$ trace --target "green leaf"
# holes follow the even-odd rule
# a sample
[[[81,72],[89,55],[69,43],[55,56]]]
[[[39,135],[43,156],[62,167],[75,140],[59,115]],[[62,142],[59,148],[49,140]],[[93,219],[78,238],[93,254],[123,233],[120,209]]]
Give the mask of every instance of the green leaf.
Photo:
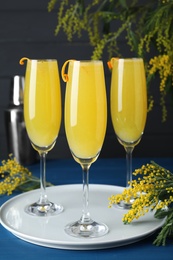
[[[171,208],[170,213],[170,214],[167,218],[160,232],[157,237],[153,243],[154,244],[157,246],[161,246],[159,245],[165,246],[167,238],[168,238],[172,237],[173,231],[173,211]]]
[[[154,215],[156,217],[154,218],[160,219],[165,218],[168,214],[168,210],[167,210],[160,209],[156,211]]]
[[[126,1],[127,0],[119,0],[120,3],[122,7],[126,8],[127,10],[128,8]]]

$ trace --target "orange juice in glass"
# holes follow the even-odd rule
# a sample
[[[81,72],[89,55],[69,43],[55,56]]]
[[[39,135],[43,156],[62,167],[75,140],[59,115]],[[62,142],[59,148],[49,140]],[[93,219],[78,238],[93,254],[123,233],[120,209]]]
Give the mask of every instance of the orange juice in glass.
[[[25,81],[25,85],[24,98],[25,102],[24,107],[24,115],[27,132],[32,143],[34,147],[38,150],[46,150],[52,147],[55,142],[58,135],[61,121],[61,97],[59,76],[57,68],[57,64],[56,59],[48,62],[43,60],[37,61],[33,61],[27,63],[27,67]]]
[[[81,62],[77,61],[69,63],[69,67],[68,74],[69,80],[66,87],[65,108],[65,125],[66,133],[68,141],[70,148],[75,156],[82,159],[93,158],[100,152],[103,142],[105,136],[107,117],[107,111],[105,95],[105,87],[103,67],[101,62]]]

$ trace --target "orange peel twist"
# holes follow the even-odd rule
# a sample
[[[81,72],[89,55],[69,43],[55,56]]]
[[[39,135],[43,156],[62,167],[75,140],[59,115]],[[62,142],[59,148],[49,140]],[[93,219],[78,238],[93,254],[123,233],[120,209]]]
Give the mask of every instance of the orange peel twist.
[[[61,75],[64,82],[67,82],[68,80],[68,74],[65,73],[65,70],[67,65],[70,61],[74,61],[74,59],[70,59],[66,61],[63,65],[61,71]]]
[[[24,61],[27,60],[28,62],[29,58],[25,57],[24,57],[20,59],[19,63],[20,65],[24,65]]]
[[[107,62],[107,64],[109,69],[113,69],[113,63],[115,60],[119,60],[119,58],[112,57],[110,60],[110,61]]]

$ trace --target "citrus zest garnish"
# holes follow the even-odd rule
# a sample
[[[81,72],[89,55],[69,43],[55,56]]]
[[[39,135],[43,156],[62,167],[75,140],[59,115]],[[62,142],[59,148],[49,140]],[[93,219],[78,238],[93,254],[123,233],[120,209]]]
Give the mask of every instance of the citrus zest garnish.
[[[30,58],[24,57],[20,59],[19,63],[20,65],[24,65],[24,61],[26,60],[30,60],[28,59]]]
[[[107,64],[109,69],[112,69],[112,66],[111,61],[108,61]]]
[[[118,58],[113,58],[115,57],[111,58],[111,60],[107,62],[108,68],[111,69],[113,68],[113,63],[114,61],[120,59]]]
[[[64,82],[67,82],[68,80],[68,74],[65,73],[65,71],[67,64],[71,61],[75,61],[72,59],[68,60],[63,64],[61,71],[61,75]]]

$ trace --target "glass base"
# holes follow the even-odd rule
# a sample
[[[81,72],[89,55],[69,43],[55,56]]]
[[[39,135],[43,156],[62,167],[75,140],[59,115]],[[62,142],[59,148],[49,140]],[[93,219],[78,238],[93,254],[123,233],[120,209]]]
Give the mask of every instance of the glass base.
[[[90,222],[84,223],[83,224],[80,220],[69,224],[65,227],[65,231],[67,234],[72,236],[81,238],[82,237],[87,237],[94,238],[103,236],[108,233],[109,229],[108,228],[105,224],[101,223],[97,223],[97,222],[91,220]]]
[[[37,202],[30,205],[25,208],[25,212],[31,215],[36,216],[51,216],[59,214],[63,211],[63,207],[60,205],[58,205],[48,201],[49,202],[47,202],[43,204]]]
[[[131,209],[132,205],[134,201],[134,199],[131,199],[129,203],[128,203],[124,201],[120,201],[119,203],[115,204],[114,203],[114,207],[121,209],[123,209],[127,210]]]

